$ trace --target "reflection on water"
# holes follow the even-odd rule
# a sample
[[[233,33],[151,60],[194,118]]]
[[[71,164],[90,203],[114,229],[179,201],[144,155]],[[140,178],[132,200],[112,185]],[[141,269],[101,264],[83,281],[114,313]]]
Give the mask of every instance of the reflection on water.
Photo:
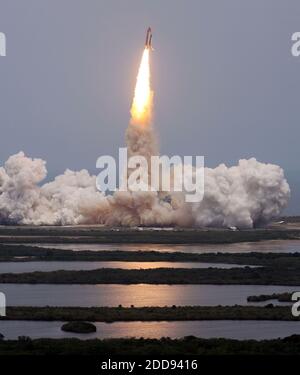
[[[109,251],[113,250],[136,251],[140,250],[143,251],[158,251],[175,252],[177,251],[189,253],[198,253],[221,252],[235,253],[240,252],[283,252],[287,253],[296,252],[300,252],[300,240],[267,240],[269,241],[250,242],[227,244],[185,244],[181,245],[167,244],[75,244],[23,244],[26,245],[37,246],[41,247],[74,250],[90,250],[94,251],[105,250]]]
[[[212,267],[225,269],[245,267],[242,265],[226,264],[218,263],[182,262],[126,262],[122,261],[106,262],[100,262],[66,261],[35,261],[33,262],[0,262],[0,273],[16,273],[40,271],[49,272],[47,271],[68,270],[93,270],[103,268],[141,269],[162,268],[207,268]]]
[[[205,338],[216,338],[220,337],[238,339],[270,339],[289,336],[293,334],[300,334],[300,322],[274,321],[194,321],[172,322],[128,322],[104,323],[96,322],[97,332],[89,334],[77,334],[64,332],[60,329],[63,323],[55,321],[54,322],[12,321],[0,321],[0,330],[6,339],[16,339],[20,336],[28,336],[32,338],[40,338],[44,337],[53,338],[58,338],[77,337],[82,339],[101,338],[134,337],[155,338],[165,337],[178,338],[190,335]]]
[[[147,284],[125,285],[44,285],[40,284],[36,285],[20,284],[0,284],[0,291],[6,293],[7,303],[8,306],[78,306],[86,307],[95,306],[117,306],[120,304],[127,306],[133,305],[137,307],[144,306],[198,305],[205,306],[230,305],[247,305],[247,296],[255,295],[298,291],[300,287],[294,286],[275,286],[253,285],[153,285]]]
[[[246,298],[251,295],[269,294],[298,291],[300,287],[294,286],[234,285],[151,285],[147,284],[127,285],[48,285],[0,284],[0,291],[6,293],[7,306],[80,306],[84,307],[97,306],[148,306],[197,305],[201,306],[234,305],[249,305]],[[260,321],[220,321],[166,322],[135,322],[97,323],[97,332],[92,334],[84,335],[62,332],[60,329],[62,322],[40,322],[0,321],[0,333],[12,339],[22,335],[29,336],[33,338],[44,337],[60,338],[67,337],[93,338],[124,337],[134,336],[159,338],[163,336],[174,337],[180,337],[191,335],[207,338],[216,337],[243,339],[267,339],[287,336],[293,334],[300,334],[300,322]],[[287,253],[300,252],[300,241],[294,240],[285,241],[278,240],[231,244],[164,245],[150,244],[37,244],[42,247],[76,250],[91,250],[156,251],[196,253],[223,252],[233,253],[242,252],[283,252]],[[70,270],[86,270],[106,267],[111,268],[155,268],[159,267],[204,268],[216,266],[220,268],[230,268],[234,266],[229,264],[166,262],[14,262],[2,262],[0,266],[0,273],[7,272],[16,272],[48,271],[61,269]],[[259,304],[263,305],[271,303],[267,301]],[[271,301],[275,304],[281,304],[277,301]]]

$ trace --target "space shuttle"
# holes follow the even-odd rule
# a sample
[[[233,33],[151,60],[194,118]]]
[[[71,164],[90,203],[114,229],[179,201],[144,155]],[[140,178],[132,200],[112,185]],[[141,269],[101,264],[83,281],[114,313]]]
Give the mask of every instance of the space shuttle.
[[[145,45],[145,48],[153,50],[152,43],[152,31],[150,26],[147,30]]]

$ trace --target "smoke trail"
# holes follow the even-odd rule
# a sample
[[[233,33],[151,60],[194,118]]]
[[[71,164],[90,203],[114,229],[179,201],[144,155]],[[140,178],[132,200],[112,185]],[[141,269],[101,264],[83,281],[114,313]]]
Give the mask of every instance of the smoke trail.
[[[151,156],[158,155],[158,150],[157,143],[152,123],[153,97],[153,92],[151,88],[150,65],[150,50],[145,47],[142,57],[137,77],[133,101],[131,108],[131,117],[129,125],[126,132],[126,141],[128,154],[128,158],[135,156],[141,156],[145,157],[149,166]],[[140,225],[169,225],[173,223],[173,210],[170,204],[162,200],[157,192],[134,191],[130,191],[130,185],[128,185],[129,191],[117,191],[113,196],[108,198],[111,209],[111,213],[106,222],[107,225],[135,226]],[[127,175],[128,179],[124,183],[128,184],[129,177],[134,171],[128,168]],[[148,177],[150,180],[151,170],[148,170]]]

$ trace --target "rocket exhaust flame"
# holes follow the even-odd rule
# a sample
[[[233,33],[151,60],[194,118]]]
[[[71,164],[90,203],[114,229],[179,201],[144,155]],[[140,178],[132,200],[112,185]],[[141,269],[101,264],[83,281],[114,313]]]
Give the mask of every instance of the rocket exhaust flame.
[[[156,138],[152,125],[153,92],[151,86],[150,62],[151,40],[152,36],[150,27],[147,32],[146,41],[139,68],[134,92],[134,96],[130,112],[131,112],[131,117],[129,125],[126,132],[126,142],[128,149],[128,157],[136,155],[143,155],[149,162],[150,156],[158,154]]]

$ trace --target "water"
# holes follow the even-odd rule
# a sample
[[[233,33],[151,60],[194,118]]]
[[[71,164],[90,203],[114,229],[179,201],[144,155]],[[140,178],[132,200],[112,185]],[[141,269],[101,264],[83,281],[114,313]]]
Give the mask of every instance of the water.
[[[61,270],[92,270],[104,268],[138,269],[168,268],[207,268],[212,267],[225,269],[236,268],[241,268],[245,265],[226,264],[218,263],[182,262],[132,262],[116,261],[112,262],[106,261],[101,262],[93,261],[88,262],[84,261],[32,261],[28,262],[0,262],[0,273],[16,273],[40,271],[47,272]]]
[[[32,338],[62,338],[75,337],[83,339],[102,338],[134,337],[155,338],[165,337],[178,338],[190,335],[205,338],[213,338],[254,339],[258,340],[265,339],[270,339],[289,336],[293,334],[300,334],[300,322],[276,321],[203,321],[151,322],[126,322],[104,323],[100,322],[94,323],[97,328],[97,332],[89,334],[81,334],[69,333],[61,331],[62,322],[54,321],[50,322],[36,321],[0,321],[0,332],[4,335],[6,339],[16,339],[20,336],[28,336]]]
[[[146,306],[197,305],[201,306],[234,305],[247,305],[247,297],[251,295],[269,294],[276,293],[299,291],[300,287],[294,286],[276,286],[254,285],[154,285],[146,284],[124,285],[45,285],[39,284],[35,285],[23,284],[0,284],[0,291],[6,293],[6,301],[8,306],[80,306],[84,307],[99,306],[118,306],[120,303],[123,307],[133,305],[137,307]],[[258,304],[251,303],[253,306]]]
[[[229,244],[186,244],[182,245],[168,244],[75,244],[59,244],[55,243],[41,244],[36,243],[30,244],[22,244],[24,245],[37,246],[47,248],[65,249],[77,251],[82,250],[98,251],[103,250],[110,251],[114,250],[133,251],[157,251],[176,252],[176,251],[188,253],[213,253],[220,252],[224,253],[253,252],[272,252],[279,253],[277,252],[289,253],[300,252],[300,240],[266,240],[268,241],[248,242]]]
[[[133,305],[137,307],[146,306],[197,305],[201,306],[234,305],[264,305],[270,303],[284,305],[276,301],[269,301],[257,303],[247,303],[247,297],[251,295],[267,294],[300,291],[300,286],[228,285],[152,285],[148,284],[126,285],[50,285],[0,284],[0,291],[6,293],[7,306],[80,306],[84,307],[97,306],[128,306]],[[4,334],[6,338],[14,339],[22,335],[34,338],[44,337],[55,338],[78,337],[83,339],[96,338],[129,337],[133,336],[140,337],[158,338],[164,336],[175,338],[190,335],[206,338],[219,337],[241,339],[268,339],[288,336],[292,334],[300,334],[300,322],[260,321],[200,321],[168,322],[135,322],[95,323],[98,332],[86,335],[74,334],[61,331],[62,322],[4,321],[0,321],[0,333]],[[300,241],[294,240],[276,240],[256,242],[229,244],[196,244],[178,245],[138,244],[34,244],[35,246],[74,250],[90,250],[157,251],[194,253],[225,252],[231,253],[246,252],[282,252],[287,253],[300,252]],[[228,268],[237,267],[232,264],[221,264],[194,262],[77,262],[0,262],[0,273],[7,272],[13,273],[39,271],[49,271],[62,269],[69,270],[88,270],[100,268],[125,268],[130,269],[168,267],[175,268],[205,268],[209,267]]]

